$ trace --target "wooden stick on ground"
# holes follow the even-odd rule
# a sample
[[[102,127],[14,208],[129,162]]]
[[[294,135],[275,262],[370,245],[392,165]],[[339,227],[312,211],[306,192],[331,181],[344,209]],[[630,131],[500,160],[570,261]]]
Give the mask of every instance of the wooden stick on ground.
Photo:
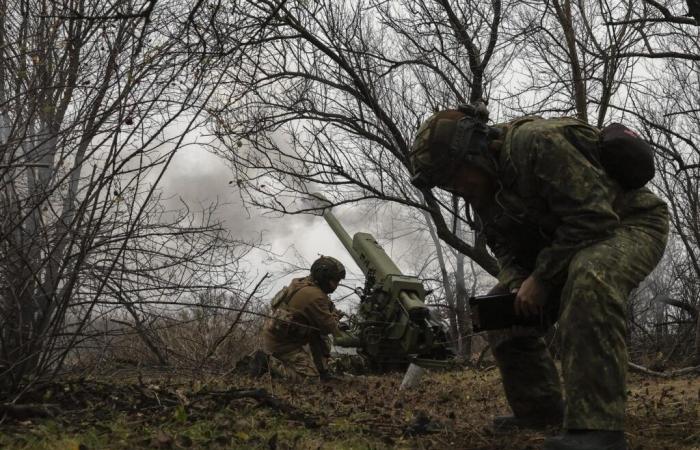
[[[58,405],[50,404],[22,404],[2,403],[0,406],[0,417],[4,416],[16,419],[25,419],[35,417],[53,417],[58,411]]]
[[[631,371],[648,375],[664,378],[670,378],[683,375],[690,374],[694,372],[700,373],[700,366],[696,366],[679,369],[667,372],[661,372],[655,371],[634,363],[630,362],[628,364],[631,370]]]

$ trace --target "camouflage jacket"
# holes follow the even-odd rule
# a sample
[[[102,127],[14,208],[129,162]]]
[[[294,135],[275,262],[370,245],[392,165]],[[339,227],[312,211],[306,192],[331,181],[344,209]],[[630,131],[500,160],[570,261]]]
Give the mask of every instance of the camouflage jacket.
[[[325,292],[318,287],[310,277],[294,279],[286,289],[285,296],[278,306],[274,307],[270,318],[266,322],[263,333],[264,349],[271,354],[282,353],[289,349],[303,345],[320,336],[338,332],[338,320],[333,303]]]
[[[550,286],[561,286],[566,279],[568,264],[577,251],[610,236],[615,227],[624,226],[648,227],[651,231],[667,229],[666,204],[646,188],[625,191],[604,172],[597,159],[597,145],[599,130],[573,118],[544,119],[536,117],[525,117],[503,127],[505,134],[498,158],[499,188],[493,205],[484,211],[477,211],[488,243],[500,265],[499,283],[511,289],[517,287],[530,275]]]

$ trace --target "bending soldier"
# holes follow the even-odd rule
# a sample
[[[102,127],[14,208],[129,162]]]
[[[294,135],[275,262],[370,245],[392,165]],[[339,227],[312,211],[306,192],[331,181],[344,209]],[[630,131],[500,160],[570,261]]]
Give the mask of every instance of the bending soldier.
[[[295,279],[275,296],[272,302],[272,317],[266,321],[263,332],[263,348],[269,359],[272,370],[295,381],[311,378],[329,379],[327,362],[330,355],[330,340],[328,334],[337,334],[339,314],[328,295],[336,290],[340,282],[345,276],[345,268],[337,259],[322,255],[311,265],[309,277]]]
[[[496,429],[519,427],[538,428],[563,424],[564,434],[545,440],[544,449],[626,449],[623,430],[627,369],[625,303],[630,292],[653,270],[663,254],[668,234],[668,212],[665,203],[646,188],[624,189],[600,164],[599,130],[573,118],[545,119],[529,116],[501,126],[486,126],[488,112],[481,108],[443,111],[433,115],[419,129],[411,153],[414,186],[424,189],[439,187],[463,197],[475,213],[490,246],[499,263],[498,283],[491,293],[516,292],[515,311],[524,315],[536,314],[544,308],[559,309],[562,371],[566,401],[564,405],[557,370],[541,336],[512,332],[489,334],[491,347],[500,370],[505,393],[514,415],[494,419]]]

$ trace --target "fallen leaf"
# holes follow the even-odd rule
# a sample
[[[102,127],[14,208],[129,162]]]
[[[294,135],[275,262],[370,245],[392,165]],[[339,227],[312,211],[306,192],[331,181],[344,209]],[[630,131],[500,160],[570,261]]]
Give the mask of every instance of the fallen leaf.
[[[233,435],[238,439],[243,441],[247,441],[251,438],[250,437],[247,433],[240,431],[238,432],[237,432]]]
[[[152,441],[151,445],[157,448],[170,448],[173,443],[173,438],[162,430],[158,430],[155,437]]]

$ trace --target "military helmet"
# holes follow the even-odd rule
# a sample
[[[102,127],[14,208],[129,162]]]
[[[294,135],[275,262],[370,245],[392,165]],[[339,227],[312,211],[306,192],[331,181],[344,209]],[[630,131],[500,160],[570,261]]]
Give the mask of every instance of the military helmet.
[[[335,258],[328,256],[322,256],[312,263],[310,270],[312,278],[323,288],[327,285],[329,281],[338,281],[346,277],[346,272],[343,264]]]
[[[443,110],[434,114],[423,123],[418,130],[409,155],[412,175],[411,183],[418,188],[431,188],[440,185],[440,181],[448,181],[459,166],[459,161],[476,166],[491,174],[495,174],[495,164],[492,157],[488,153],[488,138],[500,134],[498,130],[487,125],[488,111],[483,103],[478,103],[474,105],[461,105],[456,109]]]

